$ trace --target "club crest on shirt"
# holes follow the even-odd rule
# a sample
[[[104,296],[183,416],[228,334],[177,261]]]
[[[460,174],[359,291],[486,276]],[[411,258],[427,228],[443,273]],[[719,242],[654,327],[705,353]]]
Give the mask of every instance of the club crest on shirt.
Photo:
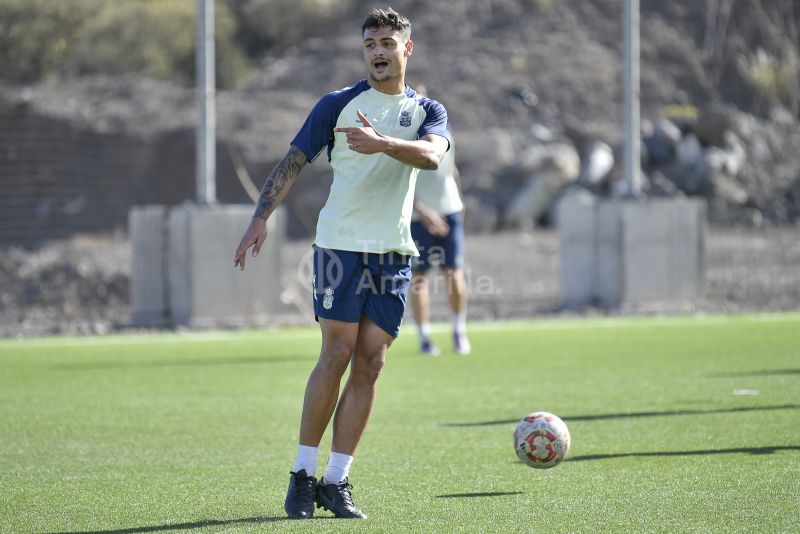
[[[399,122],[401,126],[406,127],[411,126],[412,121],[412,117],[410,112],[408,111],[404,111],[400,113],[400,118]]]
[[[334,295],[334,290],[331,288],[327,288],[324,290],[323,309],[331,309],[333,302]]]

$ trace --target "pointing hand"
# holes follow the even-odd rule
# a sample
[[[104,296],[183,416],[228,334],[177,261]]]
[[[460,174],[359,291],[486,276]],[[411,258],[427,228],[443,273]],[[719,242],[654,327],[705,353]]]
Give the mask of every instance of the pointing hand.
[[[372,128],[374,129],[372,125],[364,114],[359,110],[357,110],[357,113],[358,121],[362,123],[364,127]]]
[[[385,145],[385,137],[376,130],[364,114],[358,109],[357,114],[358,120],[364,127],[336,127],[333,131],[339,133],[344,133],[346,136],[346,140],[350,149],[361,154],[373,154],[383,152]]]

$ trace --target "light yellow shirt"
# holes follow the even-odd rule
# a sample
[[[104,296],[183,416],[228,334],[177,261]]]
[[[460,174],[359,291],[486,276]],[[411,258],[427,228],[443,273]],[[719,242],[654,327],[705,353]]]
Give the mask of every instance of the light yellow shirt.
[[[455,176],[455,156],[454,144],[451,137],[450,142],[450,150],[445,154],[436,171],[421,170],[418,175],[415,193],[416,199],[427,207],[442,215],[448,215],[461,212],[464,207]],[[418,215],[415,211],[412,219],[417,219]]]
[[[379,133],[388,136],[408,140],[414,140],[431,133],[446,137],[447,113],[439,102],[420,97],[407,86],[404,93],[392,96],[370,88],[365,80],[355,85],[326,95],[314,108],[292,144],[301,149],[312,161],[327,144],[334,177],[329,196],[319,215],[315,243],[318,247],[341,250],[381,253],[393,251],[408,255],[418,255],[410,230],[414,191],[418,170],[384,154],[364,155],[349,149],[345,133],[333,133],[334,127],[362,127],[357,120],[357,111],[361,111]]]

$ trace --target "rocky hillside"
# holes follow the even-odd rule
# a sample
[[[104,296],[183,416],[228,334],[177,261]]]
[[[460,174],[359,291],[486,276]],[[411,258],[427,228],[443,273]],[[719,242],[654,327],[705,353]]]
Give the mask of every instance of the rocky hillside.
[[[787,226],[776,230],[712,228],[707,241],[707,291],[696,312],[796,309],[798,284],[796,223],[800,212],[800,89],[798,85],[798,10],[794,0],[747,2],[728,0],[641,0],[643,153],[647,195],[704,195],[716,226]],[[0,336],[101,332],[124,326],[129,319],[130,246],[122,231],[108,238],[110,229],[124,229],[129,205],[179,202],[194,198],[194,93],[185,87],[129,75],[20,86],[0,83],[0,304]],[[409,68],[409,82],[424,82],[433,96],[446,104],[457,138],[457,154],[468,211],[468,228],[474,233],[548,220],[550,206],[563,194],[610,195],[618,193],[621,110],[621,0],[451,0],[444,2],[398,0],[392,5],[413,20],[415,49]],[[265,55],[250,80],[235,89],[218,91],[218,195],[224,202],[249,202],[230,155],[241,154],[245,168],[258,187],[320,95],[363,77],[358,29],[370,2],[354,0],[355,8],[341,14],[330,35],[299,40]],[[542,279],[524,296],[511,284],[491,299],[472,301],[474,318],[513,317],[552,312],[557,304],[557,240],[554,233],[506,231],[469,239],[473,274],[492,273],[503,283],[513,284],[513,274],[529,270]],[[308,168],[286,200],[292,237],[309,237],[330,181],[329,168],[322,157]],[[296,272],[296,259],[308,248],[306,240],[287,245],[287,273]],[[51,241],[33,251],[15,245],[74,235],[76,231],[106,235]],[[488,246],[500,251],[490,257],[479,254]],[[439,319],[447,317],[443,308],[433,311]]]
[[[427,2],[399,0],[392,5],[412,19],[415,50],[409,65],[408,82],[425,82],[431,96],[442,101],[448,108],[458,144],[457,154],[473,232],[521,223],[508,217],[509,203],[544,175],[558,175],[548,205],[572,183],[595,195],[615,194],[614,180],[620,176],[618,152],[621,118],[621,0],[561,2],[554,0],[512,0]],[[712,204],[711,215],[717,223],[794,224],[800,213],[800,145],[797,31],[800,13],[791,0],[768,2],[642,0],[642,115],[645,120],[644,145],[645,191],[649,194],[685,194],[706,196]],[[359,30],[363,15],[374,2],[356,1],[357,9],[342,14],[333,34],[301,40],[265,56],[250,80],[238,88],[218,92],[219,139],[243,154],[245,165],[258,186],[320,95],[362,78]],[[195,112],[191,89],[141,79],[99,77],[65,83],[0,88],[0,101],[12,106],[22,103],[38,114],[70,122],[75,128],[142,139],[180,130],[189,141]],[[306,213],[315,213],[325,198],[329,176],[321,157],[298,183],[287,202],[296,225],[308,234],[314,226]],[[244,190],[228,175],[228,182],[222,201],[247,201]],[[611,164],[591,167],[598,145],[612,156]],[[530,220],[547,220],[546,209],[522,214]],[[578,160],[577,166],[548,162],[551,153],[561,154],[555,160]],[[194,166],[192,154],[186,154],[185,167]],[[140,194],[135,201],[159,202]],[[185,198],[193,197],[190,183]],[[227,161],[224,150],[217,159]]]

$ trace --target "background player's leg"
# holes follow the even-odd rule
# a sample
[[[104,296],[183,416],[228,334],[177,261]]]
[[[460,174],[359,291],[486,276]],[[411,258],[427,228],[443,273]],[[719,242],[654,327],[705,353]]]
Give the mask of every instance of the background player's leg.
[[[454,349],[458,354],[467,354],[472,350],[466,334],[467,298],[466,283],[463,269],[444,268],[443,271],[445,277],[449,303],[453,316],[453,327]]]
[[[433,343],[431,339],[431,331],[429,315],[430,303],[429,278],[426,271],[417,271],[413,272],[409,296],[412,309],[417,328],[420,345],[420,351],[426,355],[437,355],[441,352]]]

